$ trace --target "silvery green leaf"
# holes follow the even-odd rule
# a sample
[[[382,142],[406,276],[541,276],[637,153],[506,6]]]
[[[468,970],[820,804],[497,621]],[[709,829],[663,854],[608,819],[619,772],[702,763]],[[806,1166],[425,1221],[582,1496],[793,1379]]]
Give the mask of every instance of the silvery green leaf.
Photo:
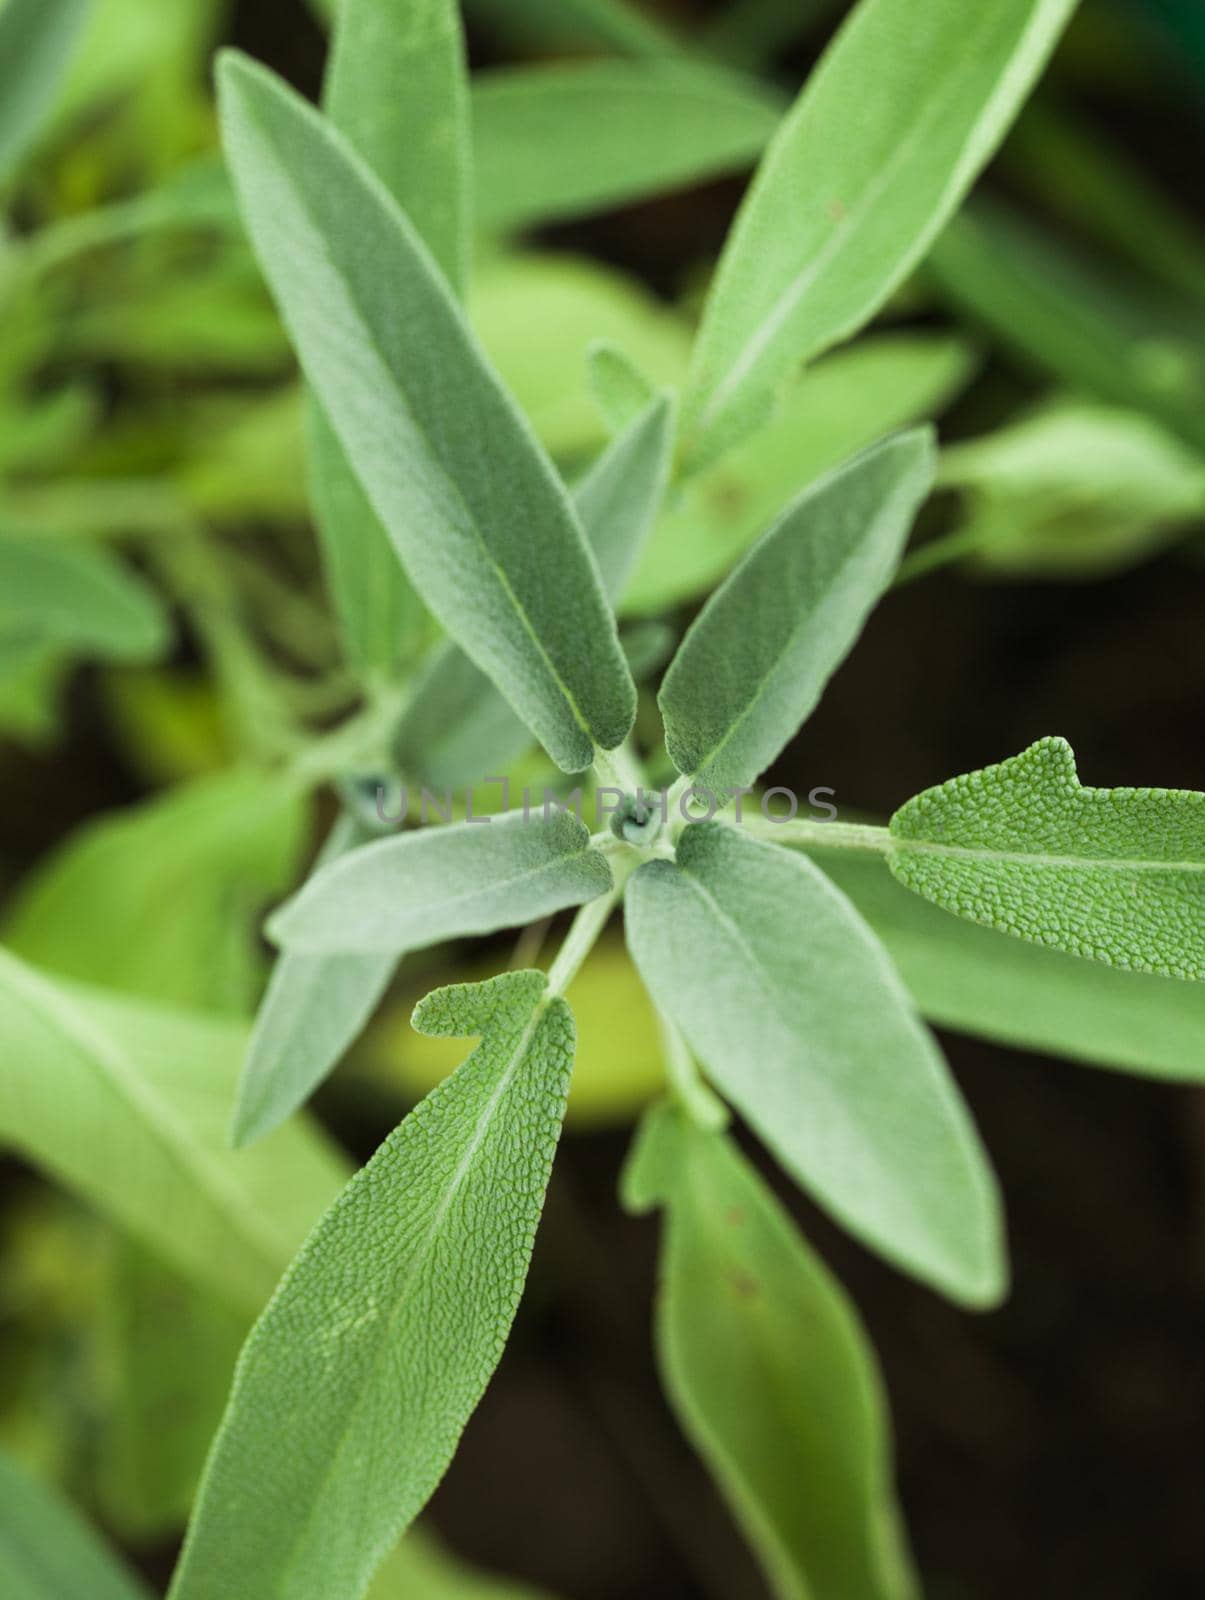
[[[665,678],[659,697],[669,752],[678,770],[715,794],[749,786],[776,757],[817,704],[826,683],[855,642],[873,606],[891,583],[916,513],[932,483],[936,462],[932,430],[915,430],[884,441],[807,490],[763,536],[693,622]]]
[[[231,1153],[226,1138],[229,1107],[247,1038],[241,1027],[52,979],[6,953],[0,953],[0,1052],[5,1062],[5,1093],[0,1099],[0,1141],[33,1161],[150,1247],[183,1273],[235,1308],[257,1311],[344,1174],[341,1162],[313,1130],[297,1122],[248,1152]]]
[[[472,99],[478,224],[485,229],[513,231],[607,209],[751,166],[775,130],[782,109],[777,99],[755,81],[709,67],[681,62],[596,61],[489,70],[474,76]]]
[[[843,849],[823,848],[808,852],[851,900],[884,945],[921,1011],[935,1024],[1009,1045],[1107,1068],[1178,1081],[1200,1081],[1205,1075],[1205,985],[1117,970],[1022,941],[951,916],[898,884],[880,857]]]
[[[89,7],[89,0],[8,0],[0,9],[0,180],[7,178],[50,113],[53,97],[68,65]]]
[[[285,953],[278,958],[258,1013],[240,1082],[231,1135],[234,1145],[245,1145],[271,1131],[301,1106],[356,1039],[387,988],[398,961],[392,954],[310,955]],[[316,871],[369,842],[374,835],[346,814],[339,818],[318,859]]]
[[[0,1454],[0,1591],[10,1600],[125,1600],[150,1600],[150,1592],[66,1502],[18,1469],[5,1455]]]
[[[640,555],[662,501],[669,478],[674,431],[675,410],[672,396],[662,393],[641,410],[575,486],[572,495],[595,557],[605,592],[612,601],[618,600]]]
[[[658,1005],[674,1020],[712,1078],[798,1180],[847,1227],[896,1263],[965,1304],[990,1305],[1000,1299],[1005,1279],[998,1197],[990,1165],[947,1068],[885,953],[851,905],[811,863],[721,823],[687,827],[679,842],[676,861],[658,860],[642,865],[628,885],[626,924],[632,955]]]
[[[770,144],[724,250],[699,335],[684,416],[688,460],[701,467],[765,418],[790,372],[865,324],[922,257],[995,150],[1076,7],[1073,0],[960,0],[860,0]]]
[[[162,654],[170,642],[170,629],[165,611],[155,593],[111,557],[88,546],[47,538],[0,536],[0,658],[37,646],[55,646],[64,650],[116,660],[145,661]]]
[[[889,1423],[881,1375],[853,1305],[797,1231],[792,1220],[728,1135],[694,1126],[683,1113],[662,1105],[645,1116],[624,1179],[625,1198],[633,1209],[665,1208],[655,1336],[663,1382],[683,1429],[703,1458],[757,1554],[774,1594],[784,1600],[840,1595],[841,1600],[908,1600],[919,1593],[907,1559],[891,1478]]]
[[[595,403],[611,434],[620,433],[639,416],[655,397],[654,386],[633,360],[614,344],[605,340],[597,340],[587,352],[590,387]]]
[[[891,869],[900,882],[946,910],[1014,936],[1123,969],[1185,979],[1205,979],[1205,793],[1151,788],[1094,788],[1080,785],[1072,750],[1065,740],[1045,737],[1014,758],[925,791],[897,811],[891,821]]]
[[[421,1031],[483,1040],[463,1065],[412,1112],[344,1191],[303,1247],[247,1343],[171,1591],[171,1600],[228,1600],[234,1592],[268,1600],[358,1600],[395,1542],[435,1489],[502,1352],[520,1298],[564,1110],[574,1046],[573,1019],[563,999],[549,998],[543,973],[520,972],[431,994],[415,1011],[415,1024]]]
[[[624,740],[634,718],[635,692],[578,519],[555,471],[499,382],[406,217],[334,129],[270,73],[233,54],[220,67],[222,119],[228,157],[254,244],[314,390],[420,595],[450,634],[496,683],[560,766],[574,772],[592,765],[596,748],[612,749]]]
[[[310,953],[351,952],[399,954],[447,939],[521,925],[567,907],[582,904],[609,890],[613,879],[606,858],[591,846],[588,829],[568,812],[553,812],[546,820],[537,808],[529,820],[517,811],[505,817],[411,831],[363,846],[323,868],[269,920],[269,935],[286,949]]]

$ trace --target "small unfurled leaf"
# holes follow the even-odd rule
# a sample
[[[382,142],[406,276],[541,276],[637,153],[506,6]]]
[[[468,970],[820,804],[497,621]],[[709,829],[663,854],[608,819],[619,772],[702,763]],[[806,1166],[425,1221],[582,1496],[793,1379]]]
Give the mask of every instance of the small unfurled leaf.
[[[471,226],[467,72],[459,11],[453,0],[345,0],[338,11],[324,98],[329,119],[393,195],[455,290],[462,293],[467,277]],[[317,409],[311,423],[311,490],[331,587],[350,652],[363,668],[390,673],[411,643],[423,614],[388,535],[324,416]]]
[[[676,1111],[664,1106],[649,1113],[623,1181],[632,1208],[666,1207],[660,1274],[656,1338],[663,1381],[684,1430],[706,1462],[760,1559],[775,1595],[787,1600],[839,1595],[842,1600],[906,1600],[918,1593],[907,1559],[891,1479],[889,1426],[881,1375],[854,1308],[763,1181],[726,1134],[702,1130]]]
[[[970,10],[962,0],[863,0],[852,13],[777,133],[760,168],[725,249],[700,330],[684,420],[689,460],[702,467],[765,417],[790,371],[854,332],[874,314],[925,253],[1001,140],[1075,7],[1075,0],[978,0]]]
[[[478,224],[485,229],[514,230],[591,213],[751,166],[775,130],[781,109],[776,99],[751,79],[687,63],[598,61],[489,71],[474,77],[472,100]]]
[[[589,831],[575,816],[560,811],[545,818],[537,811],[528,819],[518,812],[505,817],[407,832],[363,846],[322,869],[269,922],[270,936],[287,949],[310,953],[351,951],[399,954],[447,939],[521,925],[567,907],[582,904],[609,890],[612,881],[607,859],[590,845]]]
[[[53,109],[53,98],[69,62],[91,0],[8,0],[0,9],[0,182],[7,177]]]
[[[414,1024],[421,1030],[483,1039],[456,1073],[417,1107],[348,1186],[308,1240],[247,1343],[171,1593],[172,1600],[222,1600],[241,1592],[266,1600],[358,1600],[395,1541],[434,1491],[501,1354],[520,1298],[563,1115],[575,1039],[572,1018],[564,1000],[548,998],[544,974],[520,971],[478,985],[437,991],[418,1006]]]
[[[635,692],[579,521],[554,470],[496,377],[406,217],[334,129],[270,73],[230,54],[220,68],[222,118],[228,155],[249,229],[311,384],[419,593],[449,633],[494,680],[553,757],[567,772],[588,768],[596,751],[621,744],[634,718]]]
[[[495,687],[458,647],[450,644],[435,652],[418,680],[395,736],[394,755],[406,777],[438,789],[457,788],[491,775],[505,775],[531,743],[530,734]],[[673,402],[668,395],[653,399],[611,444],[575,488],[572,495],[608,597],[615,601],[640,554],[666,489],[673,436]]]
[[[772,419],[714,466],[677,486],[654,530],[644,555],[621,600],[624,615],[651,615],[710,592],[789,503],[817,479],[896,430],[939,414],[972,375],[973,352],[965,342],[942,335],[886,333],[869,335],[819,361],[787,395]]]
[[[587,355],[591,393],[608,429],[614,434],[621,432],[639,416],[655,397],[654,387],[633,360],[615,345],[605,340],[597,340],[590,348]]]
[[[258,1311],[320,1210],[338,1189],[343,1165],[313,1130],[295,1123],[247,1153],[230,1153],[226,1138],[229,1107],[246,1041],[244,1029],[53,980],[5,953],[0,953],[0,1052],[5,1062],[5,1092],[0,1098],[0,1141],[23,1153],[185,1273],[236,1308]]]
[[[124,661],[144,661],[162,654],[170,639],[168,620],[156,595],[117,562],[91,547],[54,540],[0,536],[0,662],[14,652],[49,645],[68,652]]]
[[[797,1179],[854,1232],[893,1261],[959,1300],[982,1306],[998,1300],[1005,1280],[998,1199],[991,1168],[948,1070],[881,946],[848,902],[810,862],[744,836],[735,827],[714,823],[686,828],[673,861],[654,861],[641,866],[628,887],[626,925],[633,957],[659,1006],[675,1021],[710,1075]]]
[[[1117,970],[1022,941],[954,918],[896,883],[883,859],[862,852],[825,848],[808,852],[851,900],[884,945],[922,1012],[937,1025],[1018,1047],[1066,1057],[1085,1064],[1178,1081],[1205,1080],[1205,985]]]
[[[925,791],[897,811],[891,822],[891,869],[903,884],[948,911],[1014,936],[1123,969],[1183,979],[1205,979],[1205,793],[1149,788],[1093,788],[1080,785],[1072,748],[1061,738],[1045,738],[1012,759]]]
[[[659,696],[669,752],[678,770],[715,794],[751,785],[783,748],[816,705],[826,683],[855,642],[869,613],[895,574],[914,517],[932,483],[936,460],[931,430],[918,430],[886,440],[805,492],[768,531],[710,601],[689,630],[667,674]]]
[[[126,1600],[150,1600],[150,1591],[129,1571],[70,1506],[20,1471],[6,1456],[0,1454],[0,1591],[10,1600]]]
[[[232,1128],[232,1142],[239,1147],[273,1130],[303,1104],[359,1034],[386,989],[397,964],[393,954],[305,955],[284,953],[278,960],[258,1013],[240,1083]],[[316,870],[368,843],[373,835],[346,814],[336,824],[319,857]]]
[[[74,979],[185,1006],[242,1014],[252,1005],[260,983],[260,961],[255,923],[262,904],[283,891],[293,877],[304,842],[306,804],[297,789],[273,775],[233,769],[184,784],[127,811],[94,819],[73,835],[19,887],[3,925],[3,939],[23,959]]]

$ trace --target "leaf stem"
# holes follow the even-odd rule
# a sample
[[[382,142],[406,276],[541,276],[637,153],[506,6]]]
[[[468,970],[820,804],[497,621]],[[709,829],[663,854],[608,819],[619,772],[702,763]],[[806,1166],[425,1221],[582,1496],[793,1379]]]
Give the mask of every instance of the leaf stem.
[[[681,1032],[668,1016],[658,1008],[657,1017],[671,1093],[697,1126],[708,1131],[722,1131],[730,1121],[727,1107],[705,1082],[699,1070],[698,1065]]]
[[[629,846],[621,846],[609,852],[614,882],[611,889],[579,909],[548,973],[547,999],[563,996],[584,963],[603,931],[621,897],[628,877],[642,858],[641,853]]]
[[[831,847],[853,850],[866,850],[885,855],[892,853],[898,844],[888,828],[884,826],[798,819],[773,822],[757,815],[747,815],[742,825],[755,837],[786,846],[806,847]]]

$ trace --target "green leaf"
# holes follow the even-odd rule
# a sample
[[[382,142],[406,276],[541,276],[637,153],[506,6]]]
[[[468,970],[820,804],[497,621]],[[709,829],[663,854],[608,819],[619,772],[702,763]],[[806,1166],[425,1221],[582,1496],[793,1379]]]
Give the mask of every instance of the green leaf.
[[[903,1600],[918,1593],[908,1566],[891,1479],[889,1426],[881,1375],[853,1306],[757,1173],[726,1134],[702,1130],[664,1106],[645,1119],[624,1182],[635,1209],[663,1204],[667,1212],[659,1278],[657,1344],[664,1385],[686,1433],[706,1462],[763,1564],[774,1593],[786,1600],[839,1595],[842,1600]]]
[[[157,1257],[123,1237],[113,1237],[107,1262],[96,1342],[104,1386],[95,1441],[97,1491],[107,1519],[123,1534],[142,1543],[174,1533],[186,1522],[214,1432],[220,1420],[238,1352],[248,1330],[249,1320],[163,1265]]]
[[[471,227],[467,73],[458,8],[453,0],[342,0],[324,93],[330,120],[400,204],[451,285],[461,292],[467,277]],[[325,418],[316,408],[311,425],[311,489],[328,575],[350,653],[361,666],[388,673],[395,669],[423,616],[387,533]]]
[[[0,1454],[0,1588],[8,1600],[67,1600],[86,1596],[88,1600],[150,1600],[150,1591],[127,1569],[74,1510],[45,1487],[28,1478],[5,1456]]]
[[[0,536],[0,658],[22,649],[47,645],[121,661],[148,661],[164,653],[171,637],[167,617],[157,595],[108,555],[89,547],[50,540]]]
[[[369,1600],[457,1600],[551,1600],[546,1594],[531,1587],[485,1573],[462,1562],[444,1549],[437,1539],[420,1527],[411,1529],[382,1567],[369,1593]]]
[[[394,754],[401,770],[410,778],[432,786],[436,790],[457,789],[489,775],[505,775],[530,744],[530,734],[492,684],[456,646],[446,646],[435,653],[420,676],[395,735]],[[674,415],[671,396],[654,397],[600,457],[572,493],[608,598],[614,600],[620,593],[648,535],[665,490],[669,472]]]
[[[655,397],[655,389],[643,372],[622,350],[606,340],[599,340],[592,344],[587,354],[590,388],[596,405],[609,431],[613,434],[621,432],[639,416]]]
[[[827,682],[858,637],[870,612],[893,578],[914,517],[931,486],[936,462],[932,430],[918,430],[888,439],[810,489],[771,527],[695,620],[668,671],[659,696],[669,752],[678,770],[716,794],[750,785],[783,748],[817,704]]]
[[[220,68],[222,115],[228,156],[251,235],[315,391],[421,597],[459,645],[491,676],[560,766],[571,772],[590,766],[596,747],[609,750],[623,741],[635,715],[635,691],[578,520],[554,470],[503,390],[403,213],[333,130],[272,74],[230,54]]]
[[[623,597],[623,614],[650,615],[710,592],[784,508],[811,483],[888,434],[918,420],[935,416],[969,379],[974,363],[968,345],[948,337],[892,333],[871,335],[820,360],[789,393],[772,419],[715,465],[678,487],[655,529],[644,556]]]
[[[598,61],[491,70],[474,77],[472,100],[478,226],[508,232],[596,212],[743,169],[754,162],[774,132],[781,110],[778,100],[751,79],[686,63]]]
[[[186,1274],[236,1308],[258,1310],[322,1206],[337,1190],[343,1167],[324,1142],[300,1123],[281,1130],[254,1150],[234,1156],[225,1144],[228,1110],[245,1044],[245,1032],[226,1023],[122,999],[52,979],[0,951],[0,1052],[5,1062],[6,1088],[0,1103],[0,1139],[19,1150]]]
[[[681,47],[677,39],[629,0],[466,0],[466,10],[517,43],[558,49],[601,48],[636,57],[658,57],[677,54]]]
[[[257,1016],[240,1082],[231,1135],[234,1146],[243,1146],[273,1130],[299,1108],[328,1074],[361,1031],[388,986],[397,963],[393,954],[314,956],[284,953],[278,960]],[[373,835],[346,815],[339,819],[319,857],[316,871],[369,842]]]
[[[979,0],[972,12],[959,0],[861,0],[826,54],[770,146],[726,245],[698,338],[684,422],[690,461],[702,467],[764,418],[789,372],[866,323],[923,256],[1000,142],[1075,7],[1075,0]]]
[[[1108,968],[963,922],[914,895],[897,883],[881,859],[858,852],[828,848],[808,852],[851,900],[884,945],[921,1010],[935,1024],[1014,1046],[1065,1057],[1087,1064],[1176,1081],[1200,1081],[1205,1075],[1205,986]]]
[[[999,1206],[992,1172],[958,1092],[887,956],[845,898],[808,862],[716,823],[686,828],[675,860],[645,863],[628,885],[626,925],[633,956],[658,1005],[674,1020],[720,1089],[729,1096],[792,1174],[847,1227],[890,1259],[960,1301],[979,1306],[996,1303],[1005,1285]]]
[[[345,1190],[304,1246],[245,1348],[171,1595],[172,1600],[227,1600],[232,1593],[254,1593],[258,1600],[356,1600],[400,1534],[433,1492],[499,1359],[520,1298],[564,1109],[574,1044],[572,1016],[563,1000],[547,997],[544,974],[523,972],[431,994],[415,1011],[419,1030],[483,1039],[466,1063],[407,1118]]]
[[[940,476],[942,485],[963,491],[963,525],[948,537],[963,542],[971,556],[996,570],[1058,577],[1109,573],[1154,553],[1180,530],[1199,522],[1205,512],[1205,461],[1147,416],[1068,399],[1055,401],[992,434],[944,451]],[[915,556],[918,566],[925,562],[926,546]]]
[[[287,949],[313,953],[341,951],[401,953],[452,938],[522,925],[567,907],[584,903],[609,890],[613,879],[605,857],[591,846],[588,828],[565,811],[543,818],[537,809],[529,820],[520,813],[450,826],[438,825],[373,842],[326,866],[269,920],[269,935]]]
[[[1071,746],[1060,738],[1045,738],[1012,759],[925,791],[897,811],[891,821],[891,869],[902,884],[950,912],[1015,936],[1122,969],[1184,979],[1205,979],[1205,793],[1160,789],[1081,787]]]
[[[52,110],[52,101],[71,58],[89,6],[89,0],[7,0],[0,10],[0,180],[7,178]]]
[[[261,982],[255,920],[262,903],[286,889],[303,847],[306,807],[302,796],[282,780],[259,772],[234,770],[186,783],[133,809],[88,821],[20,886],[4,924],[4,940],[22,958],[77,980],[177,1004],[245,1013]]]

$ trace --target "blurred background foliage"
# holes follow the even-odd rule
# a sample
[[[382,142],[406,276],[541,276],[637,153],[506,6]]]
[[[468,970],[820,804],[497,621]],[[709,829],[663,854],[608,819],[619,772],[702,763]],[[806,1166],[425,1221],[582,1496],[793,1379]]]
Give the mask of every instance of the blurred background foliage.
[[[7,185],[0,258],[0,938],[13,953],[65,981],[177,1007],[173,1050],[218,1026],[232,1074],[266,975],[261,912],[296,881],[334,807],[320,787],[348,755],[331,729],[377,691],[345,658],[307,502],[303,400],[286,343],[241,233],[217,157],[209,62],[218,43],[235,41],[316,94],[323,60],[322,6],[287,0],[96,0],[53,115]],[[788,495],[851,452],[913,417],[941,419],[942,476],[900,583],[777,781],[835,788],[842,810],[886,811],[914,791],[1060,730],[1077,746],[1087,782],[1205,786],[1201,725],[1205,498],[1205,236],[1199,179],[1205,124],[1205,13],[1196,0],[1086,0],[1046,80],[976,196],[869,334],[817,364],[770,427],[690,483],[659,525],[622,608],[653,669],[666,646]],[[1205,1584],[1199,1527],[1205,1119],[1198,1091],[1141,1084],[951,1038],[950,1053],[1000,1167],[1011,1213],[1017,1292],[1002,1313],[973,1322],[877,1265],[792,1195],[790,1202],[858,1299],[882,1355],[895,1407],[903,1499],[931,1596],[1189,1596]],[[757,152],[846,7],[837,0],[688,0],[626,7],[607,0],[471,0],[466,9],[475,67],[480,231],[469,306],[485,346],[568,476],[604,445],[614,386],[594,348],[601,339],[662,383],[679,378],[710,266]],[[759,1596],[759,1580],[658,1398],[646,1351],[653,1238],[610,1200],[625,1130],[661,1079],[654,1023],[617,937],[574,985],[581,1043],[566,1143],[517,1336],[432,1512],[431,1525],[468,1556],[579,1600]],[[255,1298],[203,1296],[176,1262],[115,1226],[103,1176],[62,1193],[14,1156],[1,1167],[0,1444],[81,1500],[154,1579],[164,1577]],[[412,958],[317,1106],[326,1128],[358,1160],[462,1052],[407,1027],[419,992],[537,958],[500,940],[482,969],[451,948]],[[378,1595],[533,1596],[476,1578],[420,1539],[382,1577]],[[506,113],[506,64],[593,61],[517,134]]]

